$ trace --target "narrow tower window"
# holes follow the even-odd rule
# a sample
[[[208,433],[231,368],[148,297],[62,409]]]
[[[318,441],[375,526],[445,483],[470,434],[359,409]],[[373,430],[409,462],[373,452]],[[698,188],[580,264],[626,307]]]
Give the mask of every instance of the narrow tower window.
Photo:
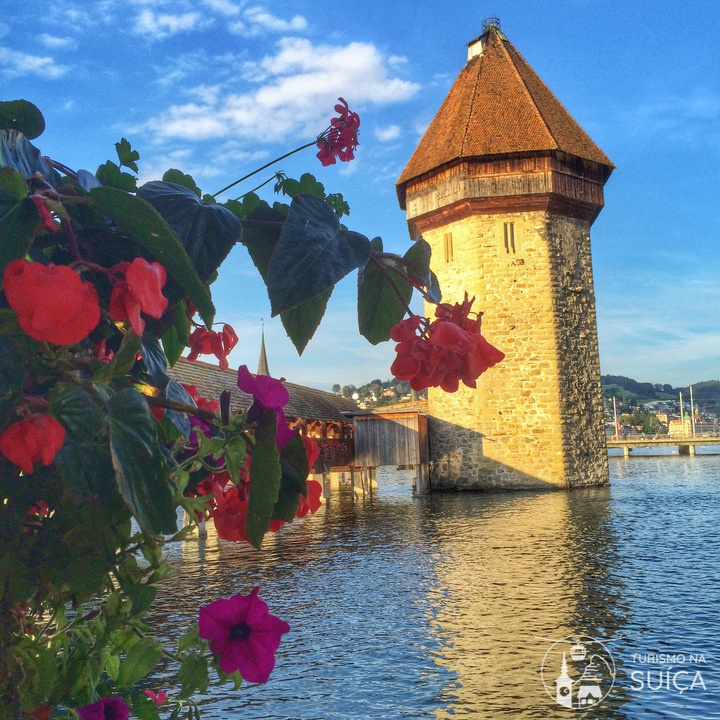
[[[444,241],[445,257],[446,263],[453,262],[453,246],[452,233],[444,233]]]
[[[505,222],[504,225],[504,239],[505,249],[507,253],[515,254],[516,250],[515,246],[514,227],[514,222]]]

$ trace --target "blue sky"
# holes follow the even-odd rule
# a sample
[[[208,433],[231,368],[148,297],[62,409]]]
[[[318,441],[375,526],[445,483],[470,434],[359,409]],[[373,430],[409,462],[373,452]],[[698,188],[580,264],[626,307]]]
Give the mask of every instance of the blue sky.
[[[617,167],[606,186],[606,206],[593,227],[592,238],[602,372],[679,385],[720,377],[720,203],[718,198],[720,158],[720,4],[713,0],[684,3],[601,0],[459,2],[449,12],[429,0],[340,3],[323,0],[274,0],[260,3],[237,0],[34,0],[0,0],[0,93],[4,99],[24,98],[35,102],[45,114],[48,129],[35,143],[48,155],[72,167],[92,170],[114,154],[114,143],[125,136],[140,153],[140,180],[157,179],[171,166],[192,174],[204,191],[213,192],[284,151],[309,140],[326,127],[336,98],[343,95],[363,119],[356,161],[323,169],[310,150],[276,167],[293,176],[312,171],[332,192],[342,192],[352,207],[348,226],[371,237],[380,235],[390,250],[403,252],[409,242],[404,214],[398,207],[393,185],[466,59],[466,43],[480,34],[484,17],[497,15],[507,36]],[[276,319],[271,319],[266,293],[243,249],[232,252],[214,288],[218,319],[232,323],[241,338],[230,364],[257,367],[262,317],[271,371],[292,381],[320,387],[388,378],[393,354],[391,343],[372,348],[356,333],[354,276],[336,289],[324,323],[300,359]]]

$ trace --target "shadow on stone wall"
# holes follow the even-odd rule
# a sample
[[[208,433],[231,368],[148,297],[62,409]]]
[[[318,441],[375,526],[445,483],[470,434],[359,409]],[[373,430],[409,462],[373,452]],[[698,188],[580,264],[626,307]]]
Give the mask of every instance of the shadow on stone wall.
[[[493,459],[485,456],[484,447],[493,441],[483,434],[449,422],[429,416],[430,469],[431,491],[498,490],[526,490],[539,489],[550,490],[567,489],[567,483],[556,483],[545,480]]]

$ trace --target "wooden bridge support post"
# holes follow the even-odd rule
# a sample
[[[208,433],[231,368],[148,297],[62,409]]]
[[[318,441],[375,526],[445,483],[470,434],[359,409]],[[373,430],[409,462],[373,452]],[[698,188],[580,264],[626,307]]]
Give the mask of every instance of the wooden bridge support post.
[[[630,457],[630,450],[631,450],[630,446],[624,446],[623,449],[623,454],[626,459]]]

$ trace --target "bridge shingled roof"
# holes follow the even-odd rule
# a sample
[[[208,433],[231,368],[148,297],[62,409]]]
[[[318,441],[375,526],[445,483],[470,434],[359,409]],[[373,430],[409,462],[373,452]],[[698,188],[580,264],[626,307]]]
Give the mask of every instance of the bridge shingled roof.
[[[190,362],[182,357],[168,373],[172,378],[182,383],[195,386],[200,396],[218,400],[221,392],[228,390],[232,391],[231,408],[236,411],[243,411],[249,408],[253,397],[241,391],[237,386],[237,370],[223,370],[212,364],[200,361]],[[288,418],[337,422],[351,422],[350,418],[346,417],[342,412],[357,412],[357,407],[354,402],[336,394],[284,381],[290,397],[285,413]]]
[[[407,182],[424,174],[464,159],[473,159],[542,152],[559,151],[612,168],[613,164],[570,114],[495,24],[491,24],[479,39],[487,43],[484,50],[466,63],[397,182],[398,196],[403,207]]]

